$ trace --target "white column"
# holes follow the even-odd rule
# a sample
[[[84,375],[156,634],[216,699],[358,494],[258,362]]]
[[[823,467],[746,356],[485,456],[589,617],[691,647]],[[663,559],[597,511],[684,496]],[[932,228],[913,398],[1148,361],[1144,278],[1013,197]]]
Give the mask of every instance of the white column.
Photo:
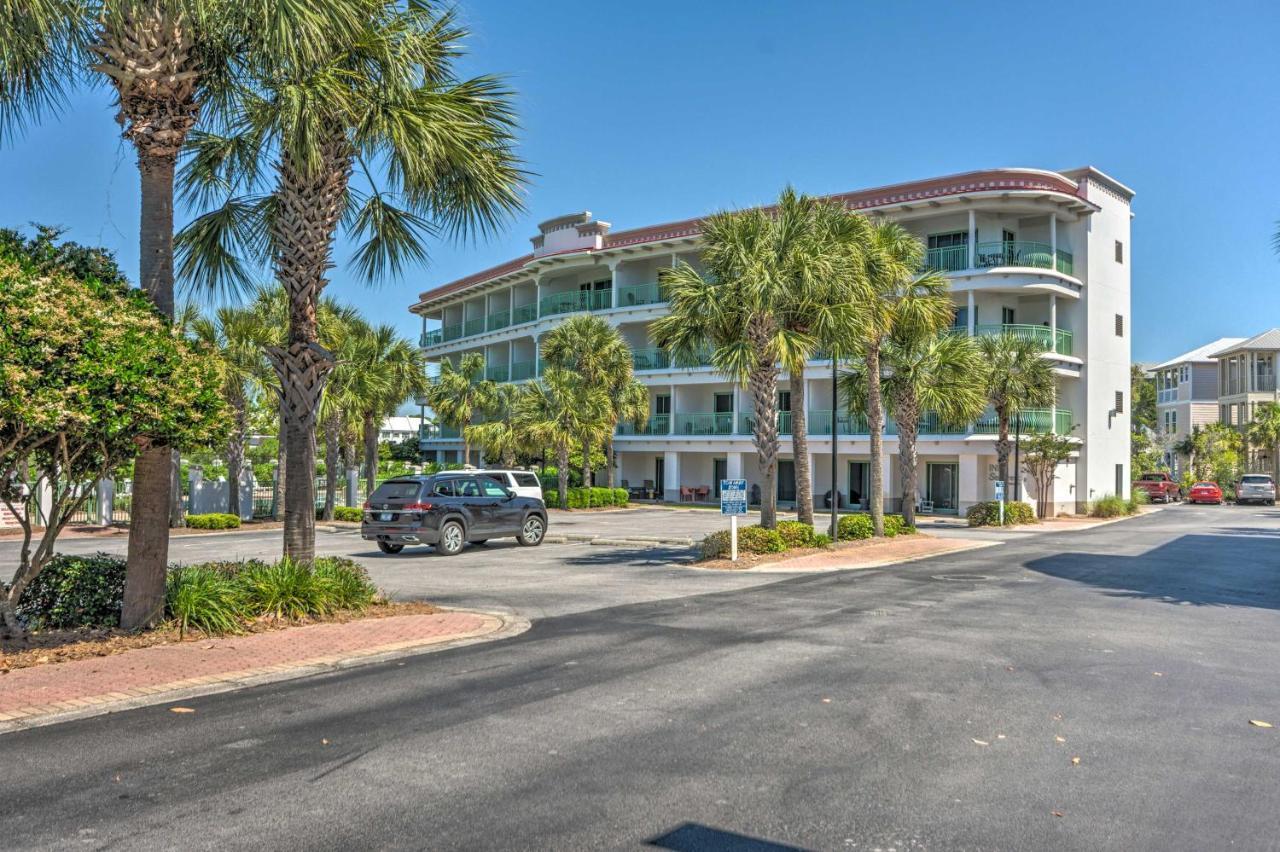
[[[1058,351],[1057,334],[1057,313],[1056,294],[1051,293],[1049,297],[1050,313],[1051,342],[1050,351],[1055,353]]]
[[[114,497],[114,481],[110,479],[102,479],[97,482],[97,492],[98,514],[97,523],[102,526],[108,526],[112,521],[112,516]]]
[[[669,402],[668,425],[668,435],[675,434],[676,398],[675,384],[669,385]]]
[[[976,323],[976,319],[975,315],[976,311],[974,291],[971,289],[967,291],[967,330],[970,337],[975,336]]]
[[[743,454],[740,452],[730,452],[726,454],[726,478],[733,479],[738,478],[742,478],[742,470]]]
[[[1057,258],[1057,240],[1056,215],[1051,214],[1049,222],[1050,226],[1051,258],[1052,269],[1057,270],[1056,262]]]
[[[975,266],[975,257],[977,237],[976,220],[976,215],[974,210],[970,209],[968,212],[968,268],[972,270]]]
[[[972,504],[980,501],[979,457],[975,454],[961,454],[959,458],[958,471],[958,493],[959,509],[962,513]]]
[[[664,490],[663,499],[669,502],[679,503],[680,498],[680,486],[679,453],[674,451],[666,451],[664,455]]]
[[[885,512],[889,513],[891,509],[891,502],[894,496],[896,490],[893,485],[892,480],[892,466],[893,454],[888,452],[884,452],[881,459],[882,475],[882,490],[881,497]]]
[[[541,290],[541,283],[542,275],[535,276],[535,298],[534,302],[535,310],[535,319],[541,318],[541,299],[542,295]]]
[[[739,414],[740,410],[739,405],[739,389],[736,383],[732,385],[733,420],[732,433],[737,434],[739,427],[740,419]],[[736,478],[732,474],[727,478]]]
[[[817,476],[817,471],[815,465],[815,453],[809,452],[807,457],[810,474],[810,486],[811,492],[819,490],[816,488]],[[813,494],[815,507],[821,507],[821,500]]]
[[[608,267],[610,271],[611,279],[611,303],[613,308],[619,307],[619,297],[617,275],[617,268],[620,262],[616,260],[609,262]]]
[[[514,340],[509,340],[507,343],[508,350],[507,355],[507,381],[511,381],[513,378],[513,373],[512,375],[514,360]]]

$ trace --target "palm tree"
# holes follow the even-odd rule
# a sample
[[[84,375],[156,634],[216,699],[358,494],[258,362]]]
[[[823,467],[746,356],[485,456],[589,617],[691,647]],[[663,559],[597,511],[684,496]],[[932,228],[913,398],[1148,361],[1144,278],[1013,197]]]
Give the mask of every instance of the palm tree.
[[[308,561],[314,556],[314,518],[311,474],[314,468],[314,429],[323,388],[333,367],[333,356],[318,341],[315,315],[340,227],[360,241],[351,263],[359,276],[372,282],[400,272],[406,263],[425,261],[425,239],[438,233],[458,237],[489,232],[521,206],[522,173],[513,149],[514,118],[507,90],[491,76],[460,81],[453,67],[467,33],[452,13],[425,4],[385,2],[363,20],[359,36],[337,42],[319,61],[273,61],[254,65],[255,86],[244,89],[221,121],[221,132],[202,134],[194,140],[190,193],[201,198],[223,186],[231,189],[221,205],[198,219],[185,233],[180,246],[183,272],[210,288],[235,287],[248,277],[239,255],[269,262],[290,299],[287,343],[268,352],[284,389],[288,475],[296,484],[286,493],[285,554]],[[267,173],[273,175],[270,195],[259,193]]]
[[[368,333],[370,327],[359,317],[334,312],[330,320],[322,324],[322,341],[334,355],[335,365],[322,399],[319,421],[324,436],[325,494],[321,518],[326,521],[334,519],[339,472],[345,469],[342,457],[342,440],[349,423],[359,419],[365,401],[386,392],[380,374],[360,369],[359,345],[362,335]]]
[[[485,422],[463,427],[463,437],[469,444],[479,447],[486,456],[499,458],[505,467],[514,467],[518,454],[529,451],[531,447],[527,438],[518,427],[514,418],[521,390],[516,384],[503,383],[494,385],[492,394],[484,411]]]
[[[850,292],[861,298],[863,310],[858,314],[854,347],[864,360],[866,381],[866,406],[869,435],[871,513],[874,535],[883,537],[883,433],[885,422],[881,356],[886,340],[894,333],[905,335],[935,333],[950,321],[952,310],[947,293],[950,285],[945,277],[933,271],[919,272],[924,267],[925,247],[920,239],[897,223],[879,220],[869,226],[853,224],[845,231],[844,240],[850,251],[860,262],[849,267],[855,278],[848,285]],[[864,218],[850,212],[846,218]]]
[[[559,508],[567,508],[568,472],[570,447],[587,437],[593,439],[601,439],[610,428],[610,404],[606,388],[587,382],[577,373],[558,367],[548,367],[539,381],[526,386],[517,399],[514,418],[515,427],[534,444],[553,448],[557,462]]]
[[[613,486],[614,478],[612,437],[618,424],[623,421],[643,423],[647,419],[649,403],[647,388],[634,380],[632,351],[617,329],[601,318],[587,314],[578,314],[569,318],[546,335],[540,347],[545,364],[577,373],[587,384],[604,388],[609,398],[609,428],[605,440],[609,487]],[[583,456],[583,485],[591,485],[590,439],[584,435],[582,446]]]
[[[229,485],[228,514],[241,515],[240,478],[244,468],[246,443],[249,426],[249,405],[256,394],[254,386],[262,374],[263,359],[258,340],[261,333],[258,316],[251,310],[225,306],[217,309],[212,315],[197,315],[187,326],[197,342],[216,354],[223,385],[223,392],[232,414],[232,425],[228,434],[225,456]]]
[[[311,3],[265,4],[251,0],[27,0],[0,6],[0,136],[45,112],[56,112],[66,105],[72,89],[107,81],[114,91],[122,135],[136,150],[141,192],[139,283],[164,315],[174,318],[173,231],[174,174],[177,158],[206,103],[229,85],[245,58],[308,60],[321,43],[353,32],[353,0],[320,0]],[[131,629],[148,625],[163,615],[173,454],[168,447],[147,446],[135,460],[135,481],[122,626]]]
[[[898,429],[900,466],[903,472],[903,498],[902,513],[907,523],[914,524],[918,489],[918,465],[917,442],[921,418],[930,412],[942,427],[965,425],[980,415],[987,404],[984,366],[979,349],[971,338],[943,333],[924,334],[905,332],[892,334],[882,349],[882,365],[885,371],[881,386],[887,410],[894,416]],[[853,369],[843,375],[839,383],[852,411],[865,410],[868,382],[864,370]]]
[[[1055,384],[1051,366],[1043,356],[1043,345],[1033,340],[1020,338],[1010,334],[980,337],[979,346],[986,368],[988,402],[996,414],[998,425],[996,447],[998,463],[998,479],[1008,483],[1010,443],[1009,437],[1010,423],[1014,414],[1021,410],[1052,405],[1055,398]]]
[[[1249,441],[1255,445],[1268,448],[1273,464],[1273,477],[1276,482],[1280,482],[1280,404],[1273,402],[1259,404],[1253,415],[1253,419],[1248,428]]]
[[[463,438],[463,464],[469,464],[471,457],[471,442],[467,431],[476,417],[492,406],[495,392],[495,383],[485,379],[485,361],[483,355],[474,352],[464,354],[456,366],[448,359],[442,362],[439,376],[428,386],[425,395],[429,405],[443,424],[460,430]]]
[[[833,239],[815,212],[821,205],[786,189],[776,211],[757,209],[719,213],[701,221],[704,274],[684,262],[661,274],[669,297],[670,313],[652,325],[656,341],[671,352],[678,363],[694,363],[710,344],[712,365],[751,393],[754,409],[752,432],[762,478],[761,526],[776,527],[778,439],[778,383],[782,367],[792,374],[793,409],[796,401],[796,383],[803,384],[803,366],[822,341],[813,328],[816,304],[853,306],[853,300],[813,298],[818,291],[852,278],[839,273],[850,254],[842,243]],[[797,488],[812,517],[812,489],[807,461],[806,429],[802,422],[796,450]],[[799,392],[802,420],[804,392]]]
[[[368,392],[359,400],[364,448],[365,474],[368,493],[372,493],[376,485],[378,457],[378,434],[383,419],[395,413],[408,397],[423,393],[427,390],[425,366],[420,350],[408,340],[399,337],[393,326],[381,325],[375,328],[364,327],[356,332],[353,368],[366,376]]]

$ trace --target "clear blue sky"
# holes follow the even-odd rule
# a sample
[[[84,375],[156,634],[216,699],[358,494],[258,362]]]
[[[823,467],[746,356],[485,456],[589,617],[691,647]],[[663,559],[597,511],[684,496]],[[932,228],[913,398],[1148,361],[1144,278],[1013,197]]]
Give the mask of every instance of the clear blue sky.
[[[337,269],[329,292],[416,337],[419,324],[405,310],[419,291],[527,251],[536,221],[585,208],[622,229],[767,201],[787,182],[813,194],[841,191],[980,168],[1008,165],[1058,169],[1093,164],[1135,189],[1133,321],[1135,359],[1159,360],[1225,335],[1247,335],[1280,324],[1280,262],[1269,244],[1280,210],[1280,9],[1268,2],[985,3],[981,2],[653,2],[635,4],[463,0],[460,10],[474,31],[464,71],[505,73],[519,94],[524,158],[537,174],[528,192],[527,213],[483,245],[433,245],[431,265],[370,291]],[[51,223],[69,226],[71,238],[114,248],[130,274],[136,276],[137,177],[131,153],[120,143],[105,90],[84,92],[67,112],[0,150],[0,224]]]

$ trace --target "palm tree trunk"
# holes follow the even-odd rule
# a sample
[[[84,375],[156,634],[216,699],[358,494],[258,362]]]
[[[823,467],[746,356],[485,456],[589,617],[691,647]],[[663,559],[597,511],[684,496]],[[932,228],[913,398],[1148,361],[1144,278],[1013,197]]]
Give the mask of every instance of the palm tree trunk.
[[[171,451],[168,446],[150,446],[135,461],[133,499],[131,512],[124,599],[120,625],[134,631],[152,625],[163,617],[168,556],[169,515],[172,496]],[[176,155],[146,156],[144,147],[139,146],[139,161],[141,206],[139,270],[141,287],[155,303],[159,311],[171,320],[174,315],[173,234],[173,184]]]
[[[590,444],[588,440],[584,440],[582,447],[583,458],[582,471],[582,483],[583,487],[590,487],[592,475],[590,460]]]
[[[814,508],[812,480],[812,473],[809,462],[808,446],[805,366],[802,361],[791,374],[791,423],[797,494],[797,510],[798,520],[812,525]]]
[[[341,463],[339,459],[339,431],[338,414],[333,414],[325,421],[325,456],[326,470],[325,499],[322,518],[329,522],[334,519],[336,503],[336,491],[339,468]]]
[[[777,522],[777,466],[778,444],[777,419],[777,389],[778,371],[772,360],[759,362],[749,377],[748,384],[753,400],[755,415],[753,427],[753,442],[756,448],[761,476],[761,526],[767,529],[775,529]]]
[[[903,480],[903,494],[902,515],[907,525],[914,526],[916,518],[915,510],[918,494],[918,474],[917,470],[918,458],[917,444],[919,411],[909,406],[898,405],[896,412],[899,441],[899,457]]]
[[[243,393],[233,393],[231,401],[233,410],[233,426],[227,442],[226,457],[229,484],[228,513],[239,517],[241,513],[240,486],[240,476],[244,466],[244,443],[248,428],[248,408]]]
[[[460,431],[463,441],[462,463],[464,466],[470,464],[471,449],[470,448],[470,442],[467,436],[467,431],[471,424],[469,419],[461,425]]]
[[[868,500],[872,519],[874,536],[883,537],[884,533],[883,430],[884,422],[880,370],[880,343],[877,341],[868,346],[866,356],[869,441],[870,447],[870,479]]]
[[[1010,441],[1009,431],[1010,427],[1010,416],[1007,408],[1002,406],[996,409],[998,424],[998,434],[995,447],[998,461],[998,479],[1006,484],[1008,490],[1009,469]]]
[[[607,487],[611,489],[615,488],[616,477],[615,472],[615,449],[613,440],[608,440],[605,447],[606,455],[607,477]]]
[[[557,458],[558,468],[557,472],[559,505],[561,509],[567,509],[567,501],[569,454],[567,443],[561,443],[557,448]]]
[[[378,461],[377,424],[374,412],[366,412],[363,424],[363,434],[366,480],[367,491],[371,495],[376,487],[377,467]]]

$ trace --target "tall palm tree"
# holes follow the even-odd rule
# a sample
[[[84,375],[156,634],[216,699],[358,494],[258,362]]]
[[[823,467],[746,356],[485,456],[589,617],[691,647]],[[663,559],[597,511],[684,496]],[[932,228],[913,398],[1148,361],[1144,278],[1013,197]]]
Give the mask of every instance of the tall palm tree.
[[[605,439],[609,485],[614,481],[612,436],[619,422],[648,419],[648,390],[634,379],[632,351],[618,331],[602,318],[588,314],[578,314],[569,318],[546,335],[541,344],[542,356],[546,364],[577,373],[587,384],[604,388],[610,403],[608,414],[609,428]],[[583,462],[583,485],[590,485],[592,481],[590,439],[585,434],[582,442]],[[643,414],[637,413],[643,406]]]
[[[1248,428],[1248,435],[1250,442],[1257,446],[1268,448],[1273,464],[1273,477],[1276,482],[1280,482],[1280,404],[1269,402],[1258,405],[1253,415],[1253,419]]]
[[[567,508],[568,470],[570,448],[587,436],[601,439],[610,427],[610,406],[606,388],[587,382],[577,373],[558,367],[548,367],[539,380],[525,387],[516,403],[514,420],[516,428],[534,444],[552,448],[556,454],[558,481],[558,500],[561,509]]]
[[[257,314],[247,309],[224,306],[209,315],[197,315],[188,325],[194,339],[215,354],[223,385],[223,392],[231,412],[233,422],[228,434],[225,456],[229,485],[228,514],[241,515],[240,480],[245,462],[245,448],[249,426],[249,406],[256,394],[255,385],[262,374],[263,358],[258,342],[261,331]]]
[[[914,524],[918,489],[918,464],[917,441],[922,417],[929,412],[942,427],[966,425],[981,414],[987,403],[987,385],[981,353],[973,339],[944,333],[921,334],[916,330],[890,335],[882,350],[882,390],[887,411],[894,416],[898,429],[900,466],[903,472],[903,496],[902,513],[908,524]],[[850,412],[866,410],[868,381],[865,371],[859,367],[846,372],[841,378],[840,387],[848,400]]]
[[[360,369],[359,344],[362,334],[368,333],[368,325],[359,317],[333,312],[330,320],[322,325],[322,343],[333,353],[335,365],[321,402],[319,422],[323,434],[325,469],[324,500],[321,518],[327,521],[334,520],[339,474],[345,468],[342,457],[342,437],[349,421],[358,420],[366,400],[386,392],[381,376],[375,372]]]
[[[870,505],[874,535],[883,536],[883,432],[885,423],[882,353],[886,340],[894,333],[928,335],[950,322],[952,307],[947,295],[949,284],[944,276],[932,271],[920,272],[924,265],[925,247],[920,239],[897,223],[877,220],[866,227],[866,220],[851,212],[846,217],[862,219],[863,224],[851,224],[842,238],[861,262],[850,270],[856,278],[848,284],[851,291],[862,297],[854,339],[856,351],[864,360],[866,381],[866,407],[869,435],[870,474]]]
[[[515,121],[509,92],[492,76],[459,80],[453,66],[466,33],[452,11],[438,11],[429,4],[385,2],[363,20],[358,36],[338,42],[319,60],[266,62],[253,66],[255,85],[242,90],[221,122],[221,131],[194,139],[190,192],[202,198],[220,186],[231,190],[221,205],[195,221],[182,240],[182,270],[211,288],[234,286],[247,276],[240,254],[268,262],[291,298],[287,342],[269,352],[284,391],[288,473],[295,486],[286,493],[285,554],[308,561],[314,556],[314,518],[311,473],[314,468],[313,434],[321,396],[333,364],[332,355],[318,341],[315,315],[340,227],[360,242],[351,263],[359,277],[372,281],[398,273],[407,262],[425,261],[425,239],[438,233],[457,237],[489,232],[521,206],[522,171],[513,150]],[[265,182],[273,186],[269,194],[259,192]]]
[[[717,213],[701,222],[704,274],[683,262],[661,274],[669,296],[670,313],[652,325],[656,341],[671,352],[678,363],[697,363],[698,356],[710,344],[712,365],[751,393],[754,409],[752,435],[762,479],[761,526],[776,527],[778,439],[778,384],[782,368],[791,370],[794,409],[796,380],[803,384],[803,364],[822,342],[812,327],[815,304],[840,305],[836,299],[815,299],[809,294],[852,278],[839,273],[850,254],[842,243],[834,242],[815,214],[816,203],[787,189],[781,196],[777,210],[757,209]],[[797,490],[812,510],[804,424],[796,448]],[[800,388],[801,419],[804,394]]]
[[[378,435],[383,419],[395,413],[408,397],[424,393],[427,389],[425,363],[418,348],[406,339],[399,337],[394,327],[386,324],[371,328],[366,327],[357,332],[354,348],[354,369],[368,377],[368,391],[360,400],[360,410],[367,491],[371,494],[376,486],[378,456]]]
[[[1044,346],[1038,342],[1008,334],[981,337],[979,341],[980,352],[986,365],[988,403],[996,414],[998,426],[996,446],[998,465],[998,479],[1008,483],[1010,444],[1010,424],[1015,414],[1021,410],[1052,405],[1055,399],[1056,388],[1051,366],[1043,356]]]
[[[164,315],[174,318],[173,233],[174,172],[178,155],[207,103],[227,88],[246,58],[302,61],[314,55],[319,44],[352,33],[357,0],[289,0],[275,5],[245,0],[6,0],[0,6],[0,136],[47,112],[59,112],[77,87],[107,82],[116,95],[117,119],[137,156],[141,195],[139,283]],[[128,547],[128,564],[122,626],[133,628],[148,625],[163,615],[168,549],[168,523],[173,455],[168,447],[147,446],[135,461],[134,500]]]
[[[461,430],[463,441],[463,464],[469,464],[471,457],[471,443],[468,431],[476,417],[492,406],[495,392],[495,383],[485,379],[485,361],[483,355],[474,352],[464,354],[456,366],[449,360],[442,361],[439,375],[428,387],[425,394],[428,404],[436,414],[438,420],[447,426]]]
[[[489,457],[499,458],[505,467],[513,467],[519,454],[531,451],[533,446],[514,420],[521,389],[518,385],[507,383],[495,384],[484,412],[485,422],[463,427],[463,437],[471,445],[477,446]]]

